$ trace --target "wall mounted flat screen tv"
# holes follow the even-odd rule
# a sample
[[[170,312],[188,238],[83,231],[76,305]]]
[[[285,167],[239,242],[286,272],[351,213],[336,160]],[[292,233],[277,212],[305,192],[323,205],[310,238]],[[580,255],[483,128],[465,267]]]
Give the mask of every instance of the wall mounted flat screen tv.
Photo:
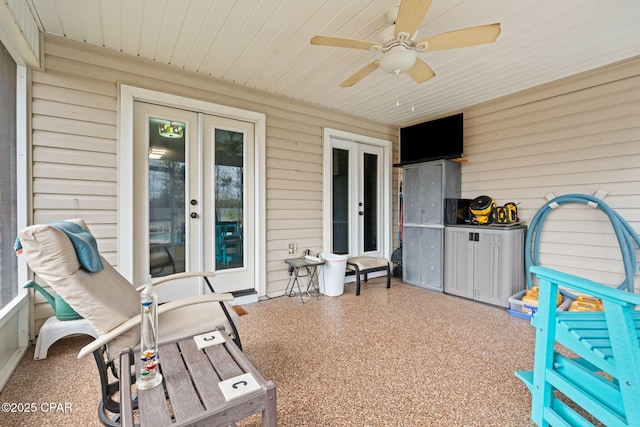
[[[463,113],[454,115],[418,124],[400,128],[400,163],[393,166],[400,166],[410,164],[443,159],[452,159],[462,157],[463,151]]]

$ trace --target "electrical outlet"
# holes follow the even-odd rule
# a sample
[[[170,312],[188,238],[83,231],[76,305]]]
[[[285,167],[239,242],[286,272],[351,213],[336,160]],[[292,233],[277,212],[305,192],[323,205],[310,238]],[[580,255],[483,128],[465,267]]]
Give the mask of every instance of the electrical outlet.
[[[296,243],[288,243],[288,254],[295,254],[297,249],[296,247]]]

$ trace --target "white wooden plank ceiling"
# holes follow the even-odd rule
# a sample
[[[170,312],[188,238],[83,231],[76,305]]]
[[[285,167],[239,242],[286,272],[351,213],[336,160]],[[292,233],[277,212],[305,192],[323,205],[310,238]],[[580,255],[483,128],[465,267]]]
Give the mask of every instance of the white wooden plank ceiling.
[[[640,55],[640,0],[434,0],[419,29],[420,37],[486,24],[501,23],[501,34],[493,44],[418,54],[436,73],[435,77],[418,86],[405,73],[397,77],[379,69],[349,89],[338,85],[356,71],[380,56],[380,52],[311,45],[308,41],[317,34],[378,42],[377,33],[388,24],[384,15],[400,0],[27,0],[42,31],[196,72],[211,77],[387,123],[399,125],[415,122],[624,59]]]

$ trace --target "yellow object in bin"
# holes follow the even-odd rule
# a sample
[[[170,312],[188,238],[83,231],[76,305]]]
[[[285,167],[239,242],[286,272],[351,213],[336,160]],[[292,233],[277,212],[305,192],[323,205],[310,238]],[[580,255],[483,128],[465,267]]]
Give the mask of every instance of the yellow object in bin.
[[[525,294],[522,298],[523,303],[527,304],[531,306],[537,306],[538,300],[539,287],[535,286],[530,289],[525,290]],[[558,291],[556,301],[556,305],[559,306],[562,302],[562,296]]]
[[[603,311],[602,301],[600,299],[588,296],[582,295],[583,296],[578,296],[574,302],[572,302],[568,310],[569,311]]]

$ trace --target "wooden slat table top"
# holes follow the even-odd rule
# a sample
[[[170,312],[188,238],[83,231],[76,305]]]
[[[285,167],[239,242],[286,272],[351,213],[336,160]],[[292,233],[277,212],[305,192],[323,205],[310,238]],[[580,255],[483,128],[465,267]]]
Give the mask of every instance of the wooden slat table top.
[[[158,350],[161,357],[162,371],[165,384],[175,415],[176,420],[186,419],[192,415],[204,411],[203,405],[200,401],[200,398],[193,386],[188,369],[183,362],[177,345],[167,345]],[[143,390],[139,394],[139,400],[144,400],[145,394]],[[153,425],[158,424],[154,422]]]
[[[189,425],[206,420],[207,425],[226,425],[263,410],[263,425],[275,425],[275,384],[263,378],[226,334],[221,330],[226,342],[199,350],[193,338],[167,344],[161,345],[158,351],[163,380],[163,385],[149,390],[138,390],[138,401],[141,426],[176,426]],[[227,402],[217,383],[245,373],[251,373],[260,385],[260,389]],[[122,353],[121,358],[121,370],[128,365],[128,354]],[[122,421],[132,419],[124,411],[129,409],[123,406]],[[140,358],[135,354],[136,372],[140,370]],[[165,389],[170,400],[165,399]],[[121,398],[127,399],[126,392]]]
[[[217,383],[221,380],[212,365],[207,356],[204,352],[198,350],[197,346],[193,340],[179,343],[185,363],[189,365],[192,378],[196,389],[204,404],[208,407],[212,407],[220,402],[224,401],[224,397]],[[214,381],[210,380],[214,377]]]

